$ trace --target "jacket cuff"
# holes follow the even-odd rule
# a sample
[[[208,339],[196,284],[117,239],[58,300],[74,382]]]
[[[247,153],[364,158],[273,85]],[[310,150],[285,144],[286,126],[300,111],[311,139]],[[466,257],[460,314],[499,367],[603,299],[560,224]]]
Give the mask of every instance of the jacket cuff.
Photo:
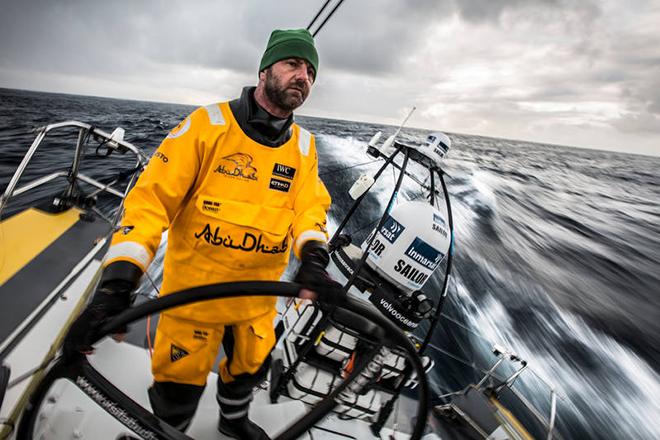
[[[120,261],[129,261],[139,267],[144,272],[150,264],[153,257],[147,249],[142,243],[130,241],[123,241],[125,242],[113,243],[110,247],[105,258],[106,261],[105,266]]]
[[[131,285],[133,289],[137,286],[143,273],[142,269],[138,266],[128,261],[116,261],[107,265],[104,270],[101,279],[100,285],[102,286],[108,283],[120,281]]]
[[[301,258],[302,249],[305,244],[309,242],[316,242],[324,244],[328,243],[327,242],[327,237],[326,233],[316,230],[307,230],[298,235],[294,243],[294,252],[297,257]]]
[[[321,265],[325,268],[329,262],[329,256],[328,247],[326,243],[314,240],[310,240],[305,243],[302,248],[300,254],[300,260],[303,262],[309,262],[313,261]]]

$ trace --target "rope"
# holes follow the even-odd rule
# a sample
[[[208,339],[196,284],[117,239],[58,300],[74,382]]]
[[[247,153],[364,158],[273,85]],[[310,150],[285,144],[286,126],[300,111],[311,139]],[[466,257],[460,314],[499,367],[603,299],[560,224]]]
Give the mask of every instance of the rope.
[[[146,329],[146,336],[149,355],[151,359],[153,356],[153,346],[150,333],[151,321],[151,315],[147,316]],[[145,274],[155,290],[160,297],[160,292],[156,284],[151,276],[149,274],[146,270]]]
[[[151,316],[150,314],[147,318],[146,333],[148,348],[150,358],[154,357],[153,356],[153,348],[150,334]]]

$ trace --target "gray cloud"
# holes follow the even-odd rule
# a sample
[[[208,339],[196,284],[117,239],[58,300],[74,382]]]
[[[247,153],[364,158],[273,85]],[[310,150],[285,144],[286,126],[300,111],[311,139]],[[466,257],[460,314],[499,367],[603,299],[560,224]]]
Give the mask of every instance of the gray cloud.
[[[135,2],[131,1],[93,2],[81,0],[68,0],[57,2],[42,0],[28,2],[9,0],[0,19],[0,44],[5,62],[64,71],[84,71],[88,66],[93,69],[104,59],[112,61],[106,65],[109,70],[129,70],[146,59],[154,62],[229,69],[246,73],[254,71],[270,30],[277,27],[304,27],[316,11],[306,0],[283,2],[238,2],[198,1],[189,6],[176,2]],[[529,4],[520,0],[495,1],[413,0],[348,1],[327,25],[318,41],[323,54],[322,62],[332,68],[364,73],[397,72],[405,68],[405,56],[427,37],[426,32],[431,26],[459,14],[468,19],[497,19],[502,11]],[[536,0],[531,3],[552,4],[551,0]]]
[[[656,30],[660,17],[659,0],[639,0],[629,5],[612,0],[352,0],[346,1],[316,39],[322,57],[319,83],[303,111],[314,114],[390,122],[406,107],[419,106],[415,124],[454,131],[532,139],[539,134],[569,133],[576,127],[593,132],[594,143],[615,146],[626,142],[610,141],[617,132],[622,136],[647,134],[649,146],[660,131],[660,33]],[[61,0],[57,2],[5,0],[0,18],[0,86],[19,87],[194,103],[234,96],[242,84],[255,82],[258,63],[271,28],[304,27],[322,3],[305,0],[244,2],[205,0],[188,4],[172,1],[150,2]]]
[[[505,11],[521,7],[544,5],[553,6],[559,6],[560,0],[455,0],[455,4],[460,14],[465,20],[475,22],[494,21],[498,21]]]

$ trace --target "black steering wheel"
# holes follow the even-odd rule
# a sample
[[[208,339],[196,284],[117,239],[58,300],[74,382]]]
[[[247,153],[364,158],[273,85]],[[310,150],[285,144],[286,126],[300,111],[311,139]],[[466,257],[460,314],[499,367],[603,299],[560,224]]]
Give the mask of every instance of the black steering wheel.
[[[86,355],[81,355],[70,358],[60,357],[52,366],[29,399],[18,426],[16,440],[29,440],[33,439],[35,423],[42,402],[53,383],[60,378],[67,378],[112,416],[143,438],[163,440],[190,440],[191,438],[166,423],[134,401],[103,377],[88,361]],[[201,301],[240,296],[270,296],[297,297],[301,289],[300,284],[281,282],[251,281],[213,284],[180,291],[132,307],[111,319],[100,328],[96,340],[116,332],[121,327],[148,316],[171,308]],[[416,372],[419,382],[419,396],[415,423],[411,439],[420,440],[424,430],[429,407],[429,397],[428,383],[421,361],[413,344],[405,334],[382,314],[368,305],[348,296],[345,302],[337,307],[345,311],[362,316],[380,328],[378,342],[385,346],[402,349]],[[368,356],[357,361],[350,375],[329,394],[301,418],[295,421],[274,440],[289,440],[297,438],[311,428],[336,406],[339,394],[359,375],[372,359]]]

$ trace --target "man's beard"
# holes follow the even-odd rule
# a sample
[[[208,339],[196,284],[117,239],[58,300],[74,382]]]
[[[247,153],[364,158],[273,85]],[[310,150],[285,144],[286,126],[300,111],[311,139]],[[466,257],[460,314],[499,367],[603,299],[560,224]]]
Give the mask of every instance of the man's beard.
[[[290,112],[302,105],[308,94],[308,87],[303,81],[293,82],[286,84],[282,84],[279,77],[272,73],[272,69],[268,68],[266,71],[266,77],[264,91],[269,100],[276,106],[285,111]],[[294,86],[303,91],[301,94],[295,93],[288,88]]]

